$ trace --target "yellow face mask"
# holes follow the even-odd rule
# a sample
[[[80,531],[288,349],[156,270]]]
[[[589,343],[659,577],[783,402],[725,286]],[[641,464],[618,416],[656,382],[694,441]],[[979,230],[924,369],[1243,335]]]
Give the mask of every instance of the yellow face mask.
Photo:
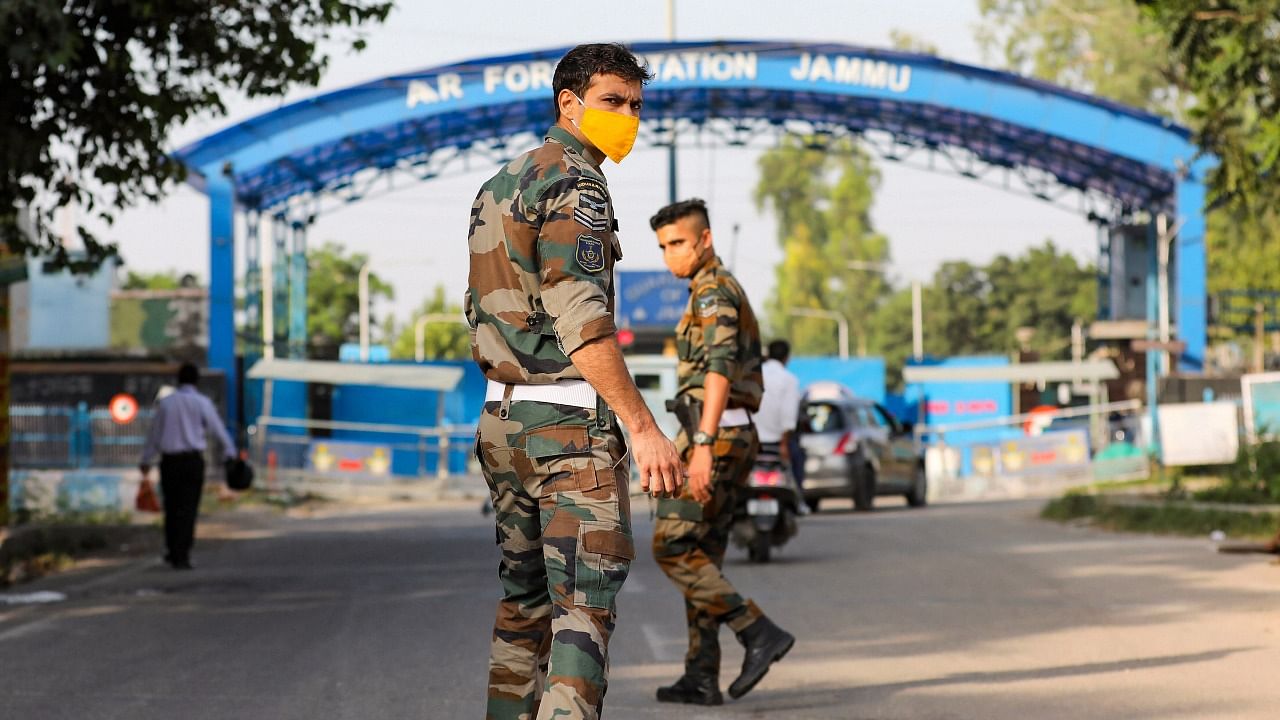
[[[638,134],[639,118],[587,107],[581,98],[577,98],[584,108],[584,113],[577,127],[593,145],[616,163],[620,163],[632,149]]]

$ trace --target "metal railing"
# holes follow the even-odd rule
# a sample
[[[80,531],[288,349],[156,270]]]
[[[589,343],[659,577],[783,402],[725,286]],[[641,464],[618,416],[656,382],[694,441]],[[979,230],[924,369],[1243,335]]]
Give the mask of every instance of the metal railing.
[[[248,428],[251,460],[269,474],[279,473],[291,477],[324,477],[371,482],[433,477],[443,479],[453,475],[476,472],[472,451],[476,429],[474,425],[420,426],[310,419],[262,417]],[[367,450],[371,457],[345,461],[339,456],[331,464],[318,462],[317,454],[330,448],[349,451]]]
[[[114,422],[107,407],[92,407],[85,403],[74,405],[47,405],[19,404],[11,406],[10,458],[14,468],[29,469],[130,468],[138,465],[153,415],[152,409],[141,409],[131,422],[123,424]],[[221,470],[219,450],[215,442],[210,442],[205,466],[212,477]]]
[[[976,492],[974,488],[990,481],[1028,485],[1037,471],[1034,459],[1043,454],[1051,457],[1058,452],[1054,447],[1037,448],[1038,439],[1024,434],[1025,423],[1049,420],[1050,424],[1041,436],[1049,446],[1059,431],[1074,431],[1088,446],[1088,455],[1078,455],[1078,461],[1057,466],[1050,464],[1037,474],[1058,475],[1061,481],[1071,481],[1083,473],[1095,479],[1124,479],[1143,476],[1148,472],[1147,449],[1149,443],[1141,416],[1145,406],[1139,399],[1078,407],[1057,409],[1053,414],[1027,413],[1002,417],[914,427],[915,436],[925,448],[927,474],[951,493]],[[963,437],[967,432],[1008,429],[980,440]],[[1002,455],[1007,452],[1019,458],[1017,469],[1010,473],[1011,464],[1002,462]],[[961,471],[965,452],[971,453],[972,472],[965,476]],[[979,462],[976,454],[981,449],[984,462]]]

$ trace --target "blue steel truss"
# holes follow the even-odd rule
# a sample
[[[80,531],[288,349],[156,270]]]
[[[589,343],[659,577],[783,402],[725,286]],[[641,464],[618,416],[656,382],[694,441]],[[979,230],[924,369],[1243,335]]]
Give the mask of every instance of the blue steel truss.
[[[1203,174],[1210,161],[1200,157],[1186,129],[1139,110],[1026,78],[916,54],[832,44],[726,41],[634,44],[631,48],[648,60],[658,76],[646,91],[641,146],[714,141],[730,146],[767,145],[784,132],[802,133],[821,146],[824,138],[855,136],[881,157],[953,173],[1069,206],[1096,219],[1115,222],[1163,212],[1179,220],[1176,302],[1179,334],[1188,344],[1181,366],[1194,369],[1202,364],[1205,339],[1203,220]],[[287,211],[292,221],[312,217],[332,203],[354,202],[394,187],[401,177],[419,181],[457,170],[498,163],[531,147],[551,121],[550,70],[568,47],[474,60],[388,77],[300,101],[237,124],[179,150],[175,156],[193,170],[191,181],[211,194],[211,364],[234,376],[231,260],[234,205],[264,218]]]

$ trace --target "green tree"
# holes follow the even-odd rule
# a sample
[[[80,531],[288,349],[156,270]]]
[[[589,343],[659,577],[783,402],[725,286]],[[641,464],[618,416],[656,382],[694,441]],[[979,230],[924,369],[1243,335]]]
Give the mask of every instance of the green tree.
[[[1226,290],[1280,290],[1280,212],[1268,209],[1254,215],[1237,203],[1208,214],[1206,235],[1208,270],[1208,289],[1211,295]]]
[[[1280,290],[1280,189],[1272,180],[1275,161],[1280,154],[1280,121],[1276,121],[1280,90],[1273,80],[1280,75],[1280,11],[1271,0],[1226,3],[1178,0],[981,0],[982,22],[977,35],[986,52],[1012,70],[1086,92],[1094,92],[1184,122],[1197,129],[1197,142],[1222,162],[1211,175],[1206,235],[1209,292],[1231,289]]]
[[[407,323],[398,333],[391,347],[392,357],[399,359],[414,359],[416,351],[416,324],[419,318],[429,315],[445,315],[457,318],[459,322],[428,322],[424,328],[424,357],[429,360],[454,360],[470,358],[470,336],[466,325],[459,321],[463,318],[461,303],[449,303],[444,285],[437,285],[430,296],[410,315]]]
[[[337,37],[358,51],[364,42],[355,28],[386,19],[393,3],[370,0],[167,0],[161,3],[144,0],[7,0],[0,4],[0,52],[5,58],[0,87],[5,110],[0,118],[0,238],[12,251],[41,253],[79,269],[92,269],[117,249],[82,225],[77,231],[88,253],[82,258],[71,258],[51,229],[55,209],[76,204],[90,216],[110,224],[117,212],[142,200],[156,201],[184,176],[185,170],[168,156],[170,131],[196,116],[225,113],[223,94],[234,90],[250,97],[280,96],[296,85],[317,85],[329,59],[316,51],[319,43]],[[20,230],[18,216],[23,207],[31,212],[32,234]]]
[[[1032,248],[1017,256],[1000,255],[984,266],[964,261],[943,262],[922,292],[924,353],[935,356],[1006,353],[1019,349],[1016,334],[1019,327],[1036,328],[1030,347],[1046,359],[1069,357],[1072,324],[1078,319],[1087,322],[1096,315],[1096,271],[1091,265],[1079,263],[1071,254],[1060,251],[1051,240]],[[887,378],[892,386],[900,385],[901,369],[912,348],[911,290],[903,289],[892,293],[882,304],[874,320],[874,341],[886,359]]]
[[[904,30],[895,28],[890,30],[889,36],[892,47],[899,50],[935,56],[939,55],[938,46],[931,42]]]
[[[1280,160],[1280,17],[1280,8],[1274,0],[1137,0],[1147,17],[1165,33],[1172,51],[1173,74],[1180,86],[1196,100],[1190,116],[1200,146],[1220,161],[1210,175],[1209,204],[1230,203],[1251,216],[1280,212],[1280,186],[1274,181]]]
[[[798,354],[831,354],[837,350],[835,326],[831,321],[791,316],[790,309],[822,309],[840,312],[849,320],[851,333],[862,351],[870,350],[871,319],[889,288],[879,270],[890,258],[888,239],[874,230],[869,213],[881,178],[870,156],[850,138],[787,136],[759,159],[760,177],[754,192],[758,210],[772,209],[778,222],[778,236],[785,258],[776,269],[776,288],[766,304],[770,328],[789,339]]]
[[[173,290],[186,287],[199,287],[198,282],[194,276],[186,273],[182,274],[175,270],[171,270],[155,272],[140,272],[129,270],[120,288],[126,290]]]
[[[1017,257],[998,256],[983,269],[991,288],[988,338],[999,351],[1010,352],[1019,348],[1015,333],[1022,326],[1036,329],[1029,346],[1044,359],[1069,358],[1072,326],[1077,319],[1086,323],[1096,317],[1097,307],[1096,269],[1092,265],[1079,263],[1074,256],[1060,251],[1050,239],[1042,245],[1030,248]]]
[[[369,260],[363,253],[349,253],[340,243],[326,242],[321,247],[308,250],[307,323],[311,357],[336,359],[341,343],[359,341],[359,307],[358,278],[361,267]],[[381,323],[376,320],[372,309],[379,299],[394,299],[394,288],[371,271],[369,275],[370,315],[371,335],[381,329]]]
[[[987,61],[997,63],[1016,73],[1040,79],[1175,118],[1181,115],[1184,102],[1170,76],[1169,45],[1160,27],[1141,13],[1131,0],[979,0],[981,20],[975,33]]]

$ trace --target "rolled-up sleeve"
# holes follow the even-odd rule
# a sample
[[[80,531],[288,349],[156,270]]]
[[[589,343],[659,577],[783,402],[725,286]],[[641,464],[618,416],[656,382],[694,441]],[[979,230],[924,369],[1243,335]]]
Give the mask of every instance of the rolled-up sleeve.
[[[722,375],[732,380],[737,378],[740,363],[738,338],[739,326],[739,312],[728,293],[719,287],[712,285],[697,290],[693,303],[695,319],[700,324],[707,353],[707,371]]]
[[[607,292],[612,263],[611,232],[604,209],[609,199],[580,191],[578,176],[566,176],[548,185],[539,199],[542,221],[537,243],[540,275],[540,291],[545,309],[552,319],[555,333],[565,354],[570,355],[587,343],[617,333],[614,319],[608,308]],[[601,185],[593,180],[590,185],[593,190]]]

